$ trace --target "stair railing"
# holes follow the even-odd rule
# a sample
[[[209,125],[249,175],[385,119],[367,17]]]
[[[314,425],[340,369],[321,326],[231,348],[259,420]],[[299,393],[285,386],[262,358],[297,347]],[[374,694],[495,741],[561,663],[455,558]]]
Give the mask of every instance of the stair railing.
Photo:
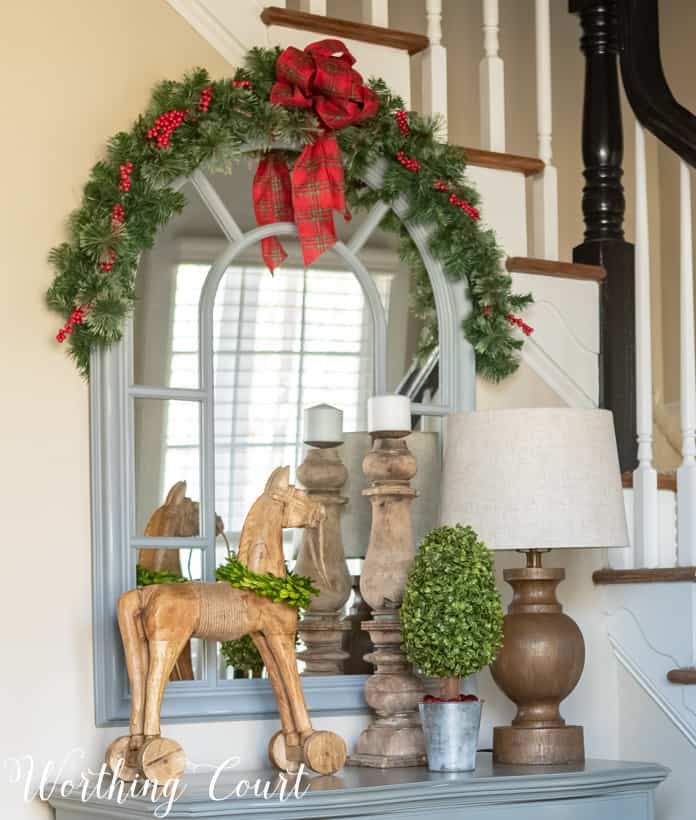
[[[617,0],[621,73],[626,93],[636,118],[636,162],[641,174],[636,180],[636,215],[637,289],[636,295],[638,465],[633,483],[637,490],[636,504],[636,565],[646,567],[696,564],[696,379],[694,315],[693,254],[691,184],[691,167],[696,166],[696,117],[676,101],[665,78],[660,49],[658,0]],[[676,555],[672,543],[658,532],[658,501],[657,478],[652,462],[652,411],[653,401],[650,320],[649,315],[650,293],[648,197],[648,181],[646,172],[646,130],[675,153],[679,167],[680,281],[680,401],[682,441],[682,461],[677,473],[677,532]],[[643,531],[638,530],[639,520],[644,527]]]
[[[532,220],[533,226],[531,255],[539,258],[556,260],[559,256],[558,174],[552,163],[552,77],[550,0],[535,0],[536,125],[537,133],[537,155],[545,164],[545,170],[532,181]],[[507,144],[505,106],[505,69],[499,41],[500,21],[499,0],[482,0],[483,57],[479,67],[480,97],[481,147],[489,151],[505,152]]]
[[[614,369],[613,389],[618,391],[608,404],[615,410],[620,453],[624,467],[629,443],[637,441],[637,463],[633,472],[633,550],[631,556],[616,558],[620,567],[660,567],[696,565],[696,363],[694,309],[691,167],[696,166],[696,117],[676,101],[665,79],[660,50],[658,0],[570,0],[570,10],[579,14],[583,28],[582,47],[587,59],[583,145],[587,182],[582,203],[587,228],[585,244],[576,249],[576,261],[589,261],[587,253],[601,259],[609,272],[603,317],[604,367]],[[651,302],[649,165],[647,152],[654,137],[672,150],[679,165],[680,249],[680,370],[682,461],[677,473],[677,536],[675,544],[671,500],[660,493],[653,451],[653,376]],[[620,58],[621,79],[635,117],[635,271],[632,262],[633,247],[623,237],[624,206],[621,163],[623,148],[620,105],[616,83],[616,56]],[[634,422],[625,415],[634,405]],[[621,383],[620,368],[625,368],[626,379]]]

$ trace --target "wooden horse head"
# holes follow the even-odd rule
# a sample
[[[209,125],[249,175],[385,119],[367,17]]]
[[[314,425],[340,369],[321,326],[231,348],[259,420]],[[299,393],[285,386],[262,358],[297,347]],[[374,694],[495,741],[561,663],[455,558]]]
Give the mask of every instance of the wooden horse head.
[[[190,537],[197,536],[200,530],[199,519],[199,504],[186,497],[187,481],[178,481],[171,487],[163,504],[152,513],[144,532],[145,536],[178,537]]]
[[[285,565],[282,544],[282,528],[319,528],[321,534],[326,514],[323,504],[311,499],[305,492],[289,483],[289,466],[276,468],[268,479],[263,493],[253,505],[245,521],[240,541],[239,559],[255,572],[263,573],[269,572],[280,577],[285,576]],[[323,554],[318,559],[318,566],[323,566]],[[321,552],[323,553],[323,538],[320,536]]]
[[[200,534],[200,524],[199,517],[200,507],[199,503],[186,496],[187,481],[178,481],[171,487],[163,504],[152,513],[144,532],[144,536],[185,537],[193,537]],[[224,525],[220,516],[216,515],[216,534],[220,535],[224,530]]]

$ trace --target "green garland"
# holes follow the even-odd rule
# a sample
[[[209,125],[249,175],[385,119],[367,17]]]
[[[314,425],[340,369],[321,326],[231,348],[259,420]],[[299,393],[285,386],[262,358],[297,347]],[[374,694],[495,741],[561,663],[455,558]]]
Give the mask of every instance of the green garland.
[[[135,277],[139,254],[153,245],[158,230],[186,206],[185,196],[169,187],[175,178],[189,175],[202,164],[213,170],[230,172],[244,145],[257,144],[268,150],[276,143],[304,145],[318,133],[318,122],[308,110],[287,108],[269,103],[279,49],[253,48],[232,83],[228,79],[212,82],[204,69],[196,69],[180,82],[164,81],[155,88],[149,106],[128,132],[119,132],[109,141],[105,158],[93,167],[80,206],[69,219],[69,240],[53,249],[49,257],[56,275],[47,295],[48,304],[67,320],[56,338],[67,341],[78,368],[87,376],[91,350],[118,342],[135,300]],[[409,203],[408,220],[432,227],[428,245],[453,280],[467,279],[473,311],[462,327],[476,352],[477,370],[495,382],[515,371],[522,340],[515,334],[512,314],[529,303],[531,296],[511,294],[511,278],[503,267],[503,254],[492,231],[450,201],[451,195],[475,209],[480,205],[477,191],[465,180],[466,161],[461,149],[436,141],[437,122],[409,112],[403,129],[402,100],[392,94],[381,80],[369,81],[380,101],[378,115],[360,124],[336,132],[343,155],[348,200],[354,209],[367,209],[379,200],[389,203],[404,193]],[[400,220],[390,212],[381,226],[399,233],[401,256],[414,273],[416,283],[414,311],[425,323],[419,351],[424,354],[437,345],[437,320],[430,282],[421,256]],[[152,129],[164,115],[185,110],[186,114],[161,146],[152,136]],[[362,182],[361,175],[378,159],[387,160],[382,189],[369,191]],[[407,158],[417,158],[417,172],[396,159],[399,152]],[[290,163],[299,154],[289,151]]]
[[[312,595],[318,594],[318,590],[312,585],[311,579],[288,572],[287,578],[280,578],[269,573],[262,575],[250,570],[238,560],[236,556],[230,555],[227,559],[227,563],[217,568],[215,574],[217,581],[227,581],[234,587],[252,591],[275,602],[283,603],[296,609],[306,609],[309,605]],[[220,647],[221,654],[227,665],[245,672],[251,671],[255,677],[259,677],[264,665],[263,661],[253,641],[248,634],[236,640],[221,642]],[[145,587],[150,585],[188,582],[186,578],[177,573],[166,571],[152,571],[138,564],[136,568],[136,587]]]
[[[250,635],[246,634],[239,639],[221,642],[220,647],[220,652],[227,666],[228,666],[245,673],[251,672],[253,677],[257,678],[261,677],[264,666],[264,662]]]
[[[152,585],[161,584],[186,583],[188,579],[177,573],[168,571],[160,571],[150,570],[139,564],[136,567],[136,586],[140,588]]]
[[[289,571],[284,579],[269,573],[261,574],[255,573],[239,561],[235,555],[229,555],[225,564],[218,567],[215,572],[215,576],[218,581],[228,581],[233,587],[251,591],[274,602],[283,603],[298,610],[308,608],[311,601],[311,596],[319,594],[319,590],[314,587],[310,578],[295,575]]]

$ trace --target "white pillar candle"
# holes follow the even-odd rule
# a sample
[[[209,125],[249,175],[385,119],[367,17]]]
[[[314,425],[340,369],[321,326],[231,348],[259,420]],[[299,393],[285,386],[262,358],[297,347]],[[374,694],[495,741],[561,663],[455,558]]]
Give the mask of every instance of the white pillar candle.
[[[411,407],[410,400],[406,396],[394,394],[372,396],[368,400],[368,432],[373,433],[389,431],[394,432],[405,432],[411,430]]]
[[[335,446],[343,442],[343,411],[327,404],[319,404],[306,409],[304,415],[304,442],[309,445],[321,447]]]

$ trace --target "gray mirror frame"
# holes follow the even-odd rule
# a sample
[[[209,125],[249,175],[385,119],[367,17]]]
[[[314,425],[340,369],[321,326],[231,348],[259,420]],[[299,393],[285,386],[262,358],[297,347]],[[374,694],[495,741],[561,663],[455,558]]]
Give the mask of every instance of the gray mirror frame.
[[[157,539],[158,547],[197,547],[204,550],[204,577],[212,579],[211,553],[214,537],[212,426],[212,352],[200,345],[200,389],[157,388],[132,385],[132,323],[128,324],[122,341],[108,349],[95,350],[91,357],[90,418],[92,521],[93,641],[96,726],[101,727],[128,724],[130,708],[130,694],[115,613],[117,598],[130,587],[132,549],[151,545],[151,540],[135,536],[133,493],[133,402],[135,398],[194,400],[201,403],[201,536],[197,537]],[[334,250],[353,269],[365,292],[375,327],[374,381],[377,393],[385,390],[386,321],[376,288],[357,255],[391,207],[402,221],[419,249],[433,286],[439,325],[440,347],[440,405],[414,405],[420,414],[441,416],[475,407],[475,365],[473,349],[461,333],[461,323],[470,309],[464,285],[449,282],[439,261],[428,250],[428,229],[403,220],[408,211],[408,201],[402,196],[391,204],[377,203],[347,244],[338,243]],[[214,645],[210,644],[207,659],[208,679],[169,683],[162,707],[162,719],[183,722],[273,717],[278,712],[268,680],[217,680]],[[295,236],[297,228],[290,222],[241,232],[204,173],[199,169],[189,178],[219,223],[229,242],[210,269],[200,302],[200,339],[209,332],[214,296],[220,278],[237,253],[267,235]],[[309,709],[315,714],[342,714],[366,711],[363,692],[366,675],[303,677],[303,686]],[[364,182],[373,189],[380,189],[385,166],[380,162],[365,175]],[[181,188],[188,180],[179,180],[175,187]]]

